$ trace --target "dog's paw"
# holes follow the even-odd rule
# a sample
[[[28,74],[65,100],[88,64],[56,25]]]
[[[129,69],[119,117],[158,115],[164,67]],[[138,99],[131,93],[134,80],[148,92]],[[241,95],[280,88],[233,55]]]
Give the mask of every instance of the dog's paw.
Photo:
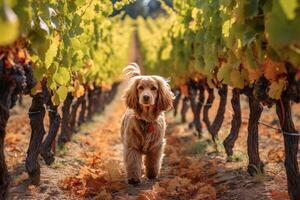
[[[147,176],[148,179],[156,179],[158,177],[156,176]]]
[[[148,179],[156,179],[157,178],[157,174],[156,173],[152,173],[148,172],[146,175]]]
[[[128,181],[129,184],[136,186],[140,183],[142,182],[138,179],[133,178],[129,178]]]
[[[148,166],[148,168],[146,168],[146,177],[149,179],[156,179],[158,177],[159,171],[158,169],[152,166]]]

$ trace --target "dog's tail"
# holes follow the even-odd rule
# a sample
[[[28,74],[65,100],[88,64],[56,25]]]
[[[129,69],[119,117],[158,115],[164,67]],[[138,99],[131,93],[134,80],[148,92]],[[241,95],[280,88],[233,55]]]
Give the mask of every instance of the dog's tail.
[[[138,64],[136,63],[130,63],[129,65],[124,68],[123,72],[125,76],[125,78],[129,79],[136,76],[140,76],[141,74],[140,68]]]

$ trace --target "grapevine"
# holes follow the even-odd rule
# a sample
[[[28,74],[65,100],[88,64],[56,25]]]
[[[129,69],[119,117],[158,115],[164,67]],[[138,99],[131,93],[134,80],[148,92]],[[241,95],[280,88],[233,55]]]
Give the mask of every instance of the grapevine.
[[[126,20],[120,20],[120,16],[111,17],[113,9],[119,9],[133,1],[127,0],[119,1],[114,4],[109,1],[99,1],[95,0],[83,1],[62,1],[58,3],[52,0],[34,1],[5,1],[0,1],[0,29],[5,31],[0,40],[0,56],[1,108],[0,112],[1,118],[1,169],[1,198],[6,196],[6,189],[8,185],[8,174],[3,155],[3,145],[5,133],[5,128],[9,115],[9,109],[15,105],[19,95],[28,94],[32,95],[32,102],[29,112],[30,124],[32,129],[30,143],[26,160],[26,168],[33,184],[38,184],[40,180],[40,168],[37,155],[41,154],[45,161],[49,165],[54,162],[53,145],[61,123],[60,133],[58,143],[62,145],[70,140],[77,121],[77,108],[81,107],[79,119],[79,124],[86,120],[91,120],[92,116],[96,111],[96,102],[100,102],[102,107],[112,96],[103,98],[106,94],[113,95],[112,84],[121,80],[121,70],[128,60],[129,39],[131,35],[130,21]],[[50,121],[49,131],[43,143],[45,132],[44,117],[48,110]],[[126,39],[128,43],[119,48],[119,43]],[[58,111],[59,107],[63,102],[61,118]]]
[[[139,25],[137,29],[147,73],[158,72],[162,75],[170,77],[174,88],[179,88],[183,85],[190,87],[190,81],[206,84],[205,90],[209,92],[203,111],[203,119],[214,140],[223,121],[226,102],[221,107],[222,95],[218,112],[221,120],[213,127],[208,117],[208,111],[214,100],[214,91],[218,90],[221,95],[223,86],[232,88],[232,104],[233,112],[232,127],[229,135],[224,142],[226,152],[229,157],[233,154],[232,150],[240,128],[241,123],[240,94],[248,96],[250,112],[248,126],[248,153],[249,159],[248,172],[252,175],[263,171],[263,164],[259,157],[258,144],[258,125],[263,106],[271,107],[277,104],[277,111],[281,124],[282,131],[288,132],[284,135],[286,159],[285,163],[287,175],[289,195],[291,199],[300,199],[299,173],[297,161],[295,157],[297,154],[299,137],[290,135],[296,133],[290,111],[290,101],[299,102],[299,68],[300,64],[299,47],[299,25],[298,27],[300,13],[298,8],[300,1],[287,1],[234,0],[226,1],[222,0],[212,1],[183,1],[175,0],[173,9],[169,9],[162,0],[161,2],[169,14],[171,22],[168,27],[163,26],[164,17],[157,19],[155,24],[151,19],[137,21]],[[194,116],[193,124],[200,121],[198,111],[195,113],[195,103],[200,103],[205,101],[195,99],[196,95],[190,92],[191,106]],[[149,41],[150,36],[152,41],[156,40],[155,44]]]

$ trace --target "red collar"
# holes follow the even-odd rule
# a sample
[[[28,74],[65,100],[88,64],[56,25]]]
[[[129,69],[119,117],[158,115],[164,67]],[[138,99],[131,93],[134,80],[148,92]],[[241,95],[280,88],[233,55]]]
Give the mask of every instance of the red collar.
[[[155,122],[149,122],[145,120],[137,118],[138,121],[140,121],[141,129],[146,133],[151,133],[155,132],[156,126]]]
[[[155,124],[154,123],[150,123],[147,128],[147,132],[152,133],[155,131]]]

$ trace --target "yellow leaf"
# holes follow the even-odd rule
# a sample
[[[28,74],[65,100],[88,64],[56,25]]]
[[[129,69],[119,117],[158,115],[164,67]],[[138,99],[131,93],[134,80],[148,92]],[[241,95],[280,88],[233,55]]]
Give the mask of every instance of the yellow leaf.
[[[37,83],[34,88],[33,88],[31,92],[33,96],[34,95],[35,95],[41,92],[42,92],[42,86],[41,82],[37,82]]]
[[[233,87],[240,88],[240,89],[244,88],[244,77],[243,77],[241,72],[239,70],[235,69],[234,68],[231,72],[230,77],[231,82]]]
[[[5,3],[7,1],[4,1],[3,5],[1,5],[0,10],[0,27],[1,33],[0,42],[0,46],[8,45],[13,43],[18,37],[19,35],[19,26],[20,24],[17,16],[11,8]]]
[[[269,88],[268,94],[271,98],[276,99],[280,99],[282,93],[286,87],[286,80],[284,79],[279,79],[281,80],[272,82]]]
[[[295,18],[296,14],[295,12],[298,7],[298,3],[297,0],[279,0],[279,3],[283,10],[286,16],[289,20],[293,20]]]
[[[78,98],[84,95],[85,91],[84,87],[80,84],[78,80],[77,79],[74,83],[73,97],[74,96],[76,98]]]

